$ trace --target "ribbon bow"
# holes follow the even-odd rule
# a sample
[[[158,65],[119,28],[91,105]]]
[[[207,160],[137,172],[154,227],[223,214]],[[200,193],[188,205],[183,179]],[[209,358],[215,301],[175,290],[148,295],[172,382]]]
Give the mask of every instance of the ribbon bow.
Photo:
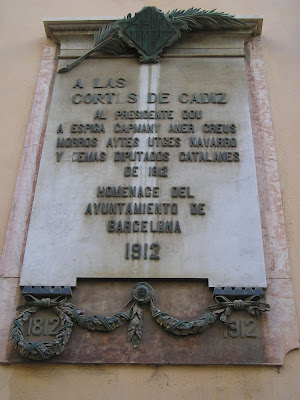
[[[263,312],[270,311],[270,305],[266,303],[260,302],[262,296],[256,295],[251,296],[243,300],[241,299],[231,300],[224,296],[219,295],[214,297],[217,304],[209,306],[207,309],[209,311],[225,309],[236,310],[244,310],[251,314],[255,316],[259,316]]]
[[[26,294],[28,295],[24,295],[24,296],[26,303],[17,307],[17,310],[23,309],[28,307],[29,306],[33,306],[43,308],[48,308],[54,306],[61,306],[65,304],[67,300],[67,297],[61,296],[56,297],[52,299],[50,298],[40,298],[42,299],[37,298],[32,295]]]

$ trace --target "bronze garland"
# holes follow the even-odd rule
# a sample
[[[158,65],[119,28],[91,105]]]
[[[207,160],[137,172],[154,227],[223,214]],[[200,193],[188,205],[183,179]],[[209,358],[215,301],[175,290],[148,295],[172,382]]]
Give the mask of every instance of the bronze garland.
[[[46,298],[39,299],[31,295],[24,296],[26,303],[18,308],[24,310],[14,319],[11,336],[14,347],[18,350],[22,357],[36,361],[43,361],[61,353],[64,349],[69,339],[74,324],[78,324],[81,328],[96,331],[111,332],[129,322],[127,339],[133,343],[134,349],[138,347],[142,337],[143,315],[139,303],[149,303],[151,314],[154,320],[168,332],[178,336],[200,334],[204,332],[219,319],[227,328],[231,330],[231,321],[227,319],[234,310],[243,310],[258,318],[262,313],[270,310],[270,305],[261,302],[261,296],[257,295],[251,296],[244,300],[238,299],[232,301],[224,296],[215,296],[216,304],[209,306],[205,315],[194,321],[179,320],[172,317],[165,312],[158,309],[154,303],[152,286],[145,282],[139,282],[132,290],[132,299],[133,303],[127,311],[118,313],[109,318],[98,315],[90,316],[82,310],[78,310],[74,304],[67,302],[67,298],[60,296],[54,299]],[[23,333],[23,324],[41,308],[52,308],[61,320],[61,325],[58,333],[51,342],[29,342],[25,340]]]

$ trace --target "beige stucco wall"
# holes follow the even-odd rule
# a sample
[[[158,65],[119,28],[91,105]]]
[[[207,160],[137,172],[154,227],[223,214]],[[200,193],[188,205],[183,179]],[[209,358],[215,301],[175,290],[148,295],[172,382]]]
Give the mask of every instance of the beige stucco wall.
[[[109,2],[90,0],[53,0],[49,2],[41,0],[12,0],[8,2],[2,1],[0,30],[1,44],[1,92],[0,101],[2,136],[0,147],[0,193],[1,197],[0,220],[0,239],[3,243],[33,98],[42,50],[46,42],[42,21],[43,17],[61,17],[123,15],[139,10],[143,5],[154,5],[163,10],[199,6],[209,9],[215,7],[229,13],[247,15],[264,15],[263,38],[265,64],[270,97],[282,192],[291,265],[298,319],[300,321],[300,270],[299,266],[300,252],[300,206],[299,151],[300,139],[297,120],[298,116],[299,68],[300,61],[298,23],[300,5],[297,0],[257,0],[247,1],[221,0],[196,2],[192,0],[180,1],[151,1],[132,0],[127,2],[114,0]],[[298,399],[300,395],[300,382],[299,377],[300,357],[297,350],[286,356],[283,367],[279,369],[272,367],[188,367],[92,366],[0,366],[0,399],[33,399],[118,399],[232,399],[238,396],[242,399],[255,399],[259,397],[266,399]]]

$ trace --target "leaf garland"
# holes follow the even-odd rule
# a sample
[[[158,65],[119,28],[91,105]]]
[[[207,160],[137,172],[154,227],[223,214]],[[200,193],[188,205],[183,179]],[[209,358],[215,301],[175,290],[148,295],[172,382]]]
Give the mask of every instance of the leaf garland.
[[[43,361],[61,353],[64,349],[70,337],[74,323],[78,324],[81,328],[94,331],[111,332],[128,322],[128,328],[127,339],[132,343],[134,348],[138,347],[142,338],[143,318],[143,313],[138,300],[134,301],[131,307],[127,311],[118,313],[110,317],[105,317],[98,315],[88,315],[82,310],[78,310],[74,304],[68,303],[66,298],[60,296],[54,299],[46,298],[39,299],[31,295],[25,297],[26,303],[16,309],[23,310],[13,321],[13,326],[11,330],[11,337],[14,347],[18,350],[22,357],[37,361]],[[264,312],[270,311],[270,305],[266,303],[261,302],[261,296],[257,295],[251,296],[244,300],[240,299],[232,300],[222,295],[215,296],[216,304],[207,307],[206,314],[194,321],[179,320],[162,311],[156,307],[153,298],[149,301],[151,314],[153,319],[168,332],[178,336],[185,336],[204,333],[208,328],[219,319],[228,329],[232,329],[232,321],[228,319],[232,312],[238,310],[243,310],[258,318]],[[24,337],[24,323],[34,314],[41,308],[51,308],[61,320],[60,328],[54,339],[49,342],[33,342],[27,341]],[[143,303],[144,299],[139,302]]]

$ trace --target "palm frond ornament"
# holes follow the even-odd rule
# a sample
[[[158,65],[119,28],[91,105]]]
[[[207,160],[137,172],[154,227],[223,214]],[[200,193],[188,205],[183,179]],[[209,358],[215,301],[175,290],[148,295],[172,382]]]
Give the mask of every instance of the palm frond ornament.
[[[244,22],[231,15],[221,12],[217,12],[216,9],[208,11],[193,7],[187,10],[175,10],[164,13],[155,7],[144,7],[141,11],[136,13],[133,18],[130,14],[126,17],[108,25],[100,27],[99,31],[94,33],[94,44],[91,50],[68,65],[60,69],[58,73],[67,72],[94,53],[101,52],[109,54],[118,55],[135,48],[140,55],[139,60],[143,63],[154,63],[160,61],[160,55],[164,49],[180,39],[182,32],[190,31],[213,30],[240,29],[246,26]]]

